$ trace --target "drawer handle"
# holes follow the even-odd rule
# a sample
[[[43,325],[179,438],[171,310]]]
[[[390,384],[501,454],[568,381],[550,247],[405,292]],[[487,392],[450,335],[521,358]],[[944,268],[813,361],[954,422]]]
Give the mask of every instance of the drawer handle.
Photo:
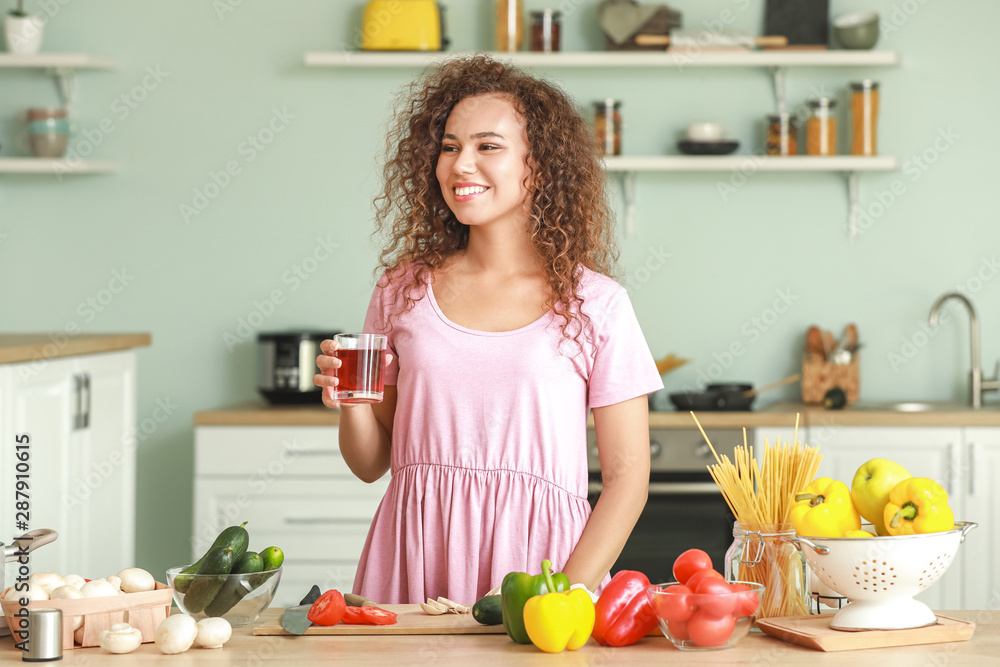
[[[288,525],[313,525],[336,524],[350,524],[369,525],[372,521],[368,519],[331,517],[286,517],[283,522]]]

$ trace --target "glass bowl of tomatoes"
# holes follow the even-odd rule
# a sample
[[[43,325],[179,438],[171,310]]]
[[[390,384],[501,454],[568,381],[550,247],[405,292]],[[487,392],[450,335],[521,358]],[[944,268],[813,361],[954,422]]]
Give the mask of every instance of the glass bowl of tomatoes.
[[[730,648],[748,633],[756,619],[765,586],[759,583],[739,581],[728,582],[718,577],[712,577],[709,581],[699,582],[695,590],[676,581],[654,585],[647,588],[646,594],[656,615],[661,631],[679,650],[714,650]]]

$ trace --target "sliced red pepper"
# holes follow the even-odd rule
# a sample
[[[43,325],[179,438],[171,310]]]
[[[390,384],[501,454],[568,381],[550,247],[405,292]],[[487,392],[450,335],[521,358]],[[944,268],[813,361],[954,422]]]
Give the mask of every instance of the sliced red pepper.
[[[657,624],[656,615],[646,595],[646,590],[650,585],[648,578],[642,572],[622,570],[616,574],[605,588],[595,606],[595,623],[592,635],[600,644],[617,647],[632,644],[648,634]]]
[[[318,625],[327,626],[337,625],[343,619],[347,606],[343,596],[337,589],[332,589],[322,594],[313,604],[310,608],[307,614],[307,619]]]

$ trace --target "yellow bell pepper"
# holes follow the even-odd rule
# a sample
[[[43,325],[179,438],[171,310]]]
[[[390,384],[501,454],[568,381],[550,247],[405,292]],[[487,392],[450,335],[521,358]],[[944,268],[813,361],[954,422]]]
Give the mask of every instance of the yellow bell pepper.
[[[887,532],[892,536],[930,533],[952,530],[955,525],[954,515],[948,504],[948,494],[942,486],[928,478],[909,478],[894,486],[889,495],[889,500],[882,511]]]
[[[852,530],[844,534],[844,537],[853,538],[869,538],[876,537],[876,535],[868,531],[862,530]]]
[[[860,516],[853,502],[849,488],[842,482],[833,480],[827,476],[814,480],[805,490],[794,497],[795,502],[790,511],[790,519],[797,533],[805,536],[826,537],[841,537],[850,531],[855,531],[861,528]]]
[[[586,643],[592,633],[595,621],[595,607],[590,595],[582,589],[575,589],[568,591],[551,593],[530,597],[523,607],[523,618],[526,631],[532,643],[541,650],[550,653],[558,653],[564,650],[577,650]],[[555,586],[552,582],[550,571],[551,562],[545,559],[542,564],[542,573],[546,580],[547,590],[555,590]]]

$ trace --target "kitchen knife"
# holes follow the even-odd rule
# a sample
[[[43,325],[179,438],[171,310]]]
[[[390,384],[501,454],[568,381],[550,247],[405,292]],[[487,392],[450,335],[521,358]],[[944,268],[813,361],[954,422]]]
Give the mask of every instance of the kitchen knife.
[[[312,624],[307,615],[312,605],[320,596],[320,590],[318,586],[314,585],[307,595],[301,600],[299,605],[295,607],[287,608],[283,614],[281,620],[281,626],[287,632],[297,635],[302,635]]]

